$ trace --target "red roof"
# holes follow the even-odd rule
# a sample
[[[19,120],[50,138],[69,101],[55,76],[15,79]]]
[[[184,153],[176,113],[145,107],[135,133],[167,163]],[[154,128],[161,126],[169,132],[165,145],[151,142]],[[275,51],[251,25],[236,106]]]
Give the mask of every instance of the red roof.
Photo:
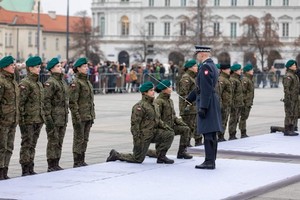
[[[38,13],[18,12],[6,10],[0,6],[0,23],[3,24],[24,25],[33,25],[37,26],[38,22]],[[66,26],[67,16],[61,15],[56,15],[53,19],[49,14],[41,13],[40,14],[40,24],[43,31],[48,32],[66,32]],[[82,17],[73,16],[69,16],[69,30],[70,32],[74,32],[73,28],[75,24],[79,22]],[[90,25],[91,23],[91,18],[87,16],[88,22]]]

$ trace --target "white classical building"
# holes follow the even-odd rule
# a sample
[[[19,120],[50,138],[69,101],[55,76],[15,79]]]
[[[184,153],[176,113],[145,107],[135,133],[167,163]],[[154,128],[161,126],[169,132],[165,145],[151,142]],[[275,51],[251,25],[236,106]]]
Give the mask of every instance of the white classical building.
[[[100,48],[105,54],[107,59],[122,62],[129,64],[142,58],[141,48],[147,52],[144,56],[145,60],[150,61],[157,59],[162,62],[165,63],[179,56],[182,59],[188,59],[192,57],[193,45],[189,45],[190,52],[183,51],[177,48],[176,43],[177,38],[181,37],[187,34],[186,18],[196,14],[197,10],[197,0],[93,0],[92,5],[92,15],[93,27],[98,30],[94,34],[101,40]],[[206,29],[208,35],[212,35],[221,33],[222,37],[226,39],[223,48],[219,46],[219,53],[226,52],[230,57],[230,63],[234,62],[245,63],[245,52],[236,45],[236,41],[241,35],[245,29],[240,23],[248,16],[253,16],[260,18],[270,12],[278,26],[278,31],[279,39],[284,45],[273,50],[277,52],[284,59],[294,58],[298,60],[298,47],[294,45],[295,40],[300,36],[300,0],[207,0],[206,9],[209,10],[210,25],[211,29]],[[153,49],[163,47],[163,51],[155,53]],[[253,52],[256,58],[256,52]]]

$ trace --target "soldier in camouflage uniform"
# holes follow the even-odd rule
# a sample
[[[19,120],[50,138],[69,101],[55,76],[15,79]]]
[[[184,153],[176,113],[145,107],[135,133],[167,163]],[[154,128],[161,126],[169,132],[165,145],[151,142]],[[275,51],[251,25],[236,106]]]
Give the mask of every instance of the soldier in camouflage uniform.
[[[229,140],[233,140],[238,138],[236,138],[236,133],[237,125],[239,122],[239,120],[242,108],[244,106],[243,95],[243,91],[241,79],[241,65],[239,64],[233,64],[235,65],[231,66],[231,71],[233,72],[230,77],[230,80],[232,84],[232,104],[230,112],[229,125]]]
[[[244,74],[242,80],[243,95],[244,101],[244,107],[242,107],[240,120],[239,124],[239,128],[241,132],[241,138],[249,137],[248,136],[246,132],[246,121],[248,118],[253,104],[254,94],[254,89],[253,72],[253,67],[251,64],[247,64],[243,69]]]
[[[19,112],[18,108],[19,98],[19,90],[18,85],[14,78],[14,73],[15,69],[14,58],[11,56],[6,56],[0,60],[0,180],[9,179],[7,175],[10,161],[13,152],[14,146],[16,127],[18,123]]]
[[[62,69],[62,67],[57,58],[53,58],[47,65],[47,70],[51,72],[51,76],[49,78],[44,84],[44,95],[45,117],[45,122],[48,141],[47,148],[47,152],[48,172],[55,171],[64,169],[59,166],[59,161],[61,157],[62,147],[67,125],[68,119],[68,110],[69,106],[68,91],[68,87],[64,79],[64,75]]]
[[[26,64],[27,76],[23,79],[22,79],[19,85],[20,91],[20,104],[19,108],[20,112],[20,122],[21,140],[20,159],[20,163],[22,167],[22,176],[37,174],[34,171],[34,161],[36,144],[40,134],[44,121],[44,109],[43,105],[44,97],[44,93],[43,86],[41,82],[39,82],[39,76],[40,68],[42,61],[40,57],[36,56],[27,59]]]
[[[222,125],[224,132],[222,132],[218,133],[218,142],[226,141],[224,137],[224,135],[227,125],[229,115],[232,103],[232,84],[230,80],[229,81],[230,75],[230,65],[228,64],[220,64],[220,73],[218,81],[218,87],[217,91],[219,95],[220,101],[221,112],[222,118]]]
[[[148,150],[151,143],[156,143],[157,159],[157,163],[173,164],[174,160],[167,158],[166,154],[168,150],[171,146],[174,136],[174,131],[166,124],[160,119],[159,106],[153,102],[155,97],[154,86],[152,82],[147,82],[140,86],[140,91],[142,94],[142,98],[139,102],[134,105],[132,109],[131,120],[131,132],[133,136],[133,143],[134,145],[132,154],[126,154],[120,153],[113,149],[111,150],[109,155],[106,161],[108,162],[117,160],[130,162],[133,163],[142,163],[144,160]]]
[[[93,88],[88,78],[88,67],[86,58],[79,58],[74,65],[74,72],[76,72],[76,77],[70,85],[69,92],[69,105],[71,112],[72,116],[72,120],[74,132],[73,143],[73,153],[74,163],[73,168],[77,167],[86,166],[87,164],[85,161],[85,154],[89,138],[90,130],[94,121],[95,117],[94,100]]]
[[[202,135],[200,134],[196,134],[196,113],[197,115],[196,106],[196,102],[193,102],[190,106],[183,98],[179,98],[179,105],[180,117],[181,115],[183,121],[188,125],[191,131],[191,135],[189,137],[189,141],[192,136],[195,140],[195,146],[203,145],[202,144]],[[191,60],[186,62],[184,66],[185,68],[185,72],[179,82],[177,91],[180,96],[186,98],[192,90],[193,91],[196,87],[195,79],[197,75],[198,67],[196,62],[197,61],[193,59]]]
[[[180,159],[190,159],[193,157],[187,153],[186,152],[186,147],[187,147],[189,143],[190,129],[187,125],[187,124],[183,122],[181,118],[176,117],[176,112],[175,112],[173,100],[170,98],[172,90],[171,86],[171,82],[168,80],[163,80],[156,86],[155,91],[161,94],[156,98],[154,102],[159,106],[159,108],[161,119],[164,122],[171,128],[175,131],[175,135],[180,135],[179,149],[177,154],[177,158]]]
[[[297,75],[295,74],[297,69],[297,62],[294,60],[289,60],[286,64],[286,68],[287,68],[285,76],[283,77],[284,95],[285,120],[284,123],[285,128],[284,133],[285,136],[296,136],[299,134],[295,132],[294,133],[294,129],[297,121],[298,115],[298,110],[299,98],[298,100],[299,92],[299,79]]]

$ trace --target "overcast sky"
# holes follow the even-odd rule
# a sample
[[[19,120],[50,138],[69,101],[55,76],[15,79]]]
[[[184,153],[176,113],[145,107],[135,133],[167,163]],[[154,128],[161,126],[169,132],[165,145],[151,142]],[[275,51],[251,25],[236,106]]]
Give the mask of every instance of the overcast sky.
[[[48,11],[56,11],[57,14],[63,15],[67,15],[67,0],[41,0],[41,8],[42,8],[44,13],[48,13]],[[69,0],[69,10],[70,15],[74,15],[75,13],[79,11],[85,10],[87,11],[89,16],[91,16],[91,4],[92,0]]]

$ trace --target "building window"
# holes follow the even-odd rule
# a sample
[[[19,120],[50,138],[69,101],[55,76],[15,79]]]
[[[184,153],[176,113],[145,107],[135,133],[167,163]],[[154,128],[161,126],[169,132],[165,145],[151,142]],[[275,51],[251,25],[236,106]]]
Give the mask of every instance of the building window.
[[[283,0],[283,6],[289,6],[289,0]]]
[[[56,43],[55,44],[56,50],[59,50],[59,38],[56,38]]]
[[[45,36],[43,39],[43,49],[46,50],[47,48],[47,38]]]
[[[254,6],[254,0],[249,0],[248,3],[249,6]]]
[[[214,6],[220,6],[220,0],[214,0]]]
[[[127,16],[123,16],[121,19],[121,35],[125,36],[126,34],[126,36],[129,35],[129,20]]]
[[[186,6],[186,0],[181,0],[181,6]]]
[[[8,45],[8,33],[5,33],[5,47],[9,46]]]
[[[287,23],[282,23],[282,36],[285,37],[289,37],[289,24]]]
[[[35,32],[35,47],[39,46],[38,45],[38,32]]]
[[[231,0],[231,6],[237,6],[237,0]]]
[[[253,38],[255,34],[253,33],[255,33],[253,25],[248,25],[247,35],[249,38]]]
[[[237,23],[236,22],[232,22],[231,24],[230,22],[230,37],[232,38],[236,38],[237,32]]]
[[[153,44],[149,44],[148,46],[147,44],[147,53],[149,54],[153,54],[154,52],[154,45]]]
[[[180,35],[182,36],[186,36],[186,31],[187,27],[186,22],[181,22],[180,25]]]
[[[213,30],[214,32],[213,33],[215,37],[219,36],[220,34],[220,23],[219,22],[215,22],[213,25]]]
[[[154,6],[154,0],[149,0],[149,6],[152,7]]]
[[[170,23],[169,22],[165,22],[164,25],[164,35],[166,36],[170,36]]]
[[[149,22],[148,25],[148,34],[149,36],[153,36],[154,34],[154,22]]]
[[[129,2],[129,0],[121,0],[121,2]]]
[[[13,46],[12,43],[12,33],[10,33],[9,36],[9,46],[12,47]]]
[[[266,6],[271,6],[272,4],[272,0],[266,0]]]
[[[32,47],[32,32],[29,32],[28,35],[28,46],[31,47]]]
[[[170,0],[165,0],[165,6],[168,7],[170,6]]]
[[[101,16],[100,21],[99,27],[100,25],[99,30],[99,32],[101,36],[104,36],[105,32],[105,17],[103,16]]]

